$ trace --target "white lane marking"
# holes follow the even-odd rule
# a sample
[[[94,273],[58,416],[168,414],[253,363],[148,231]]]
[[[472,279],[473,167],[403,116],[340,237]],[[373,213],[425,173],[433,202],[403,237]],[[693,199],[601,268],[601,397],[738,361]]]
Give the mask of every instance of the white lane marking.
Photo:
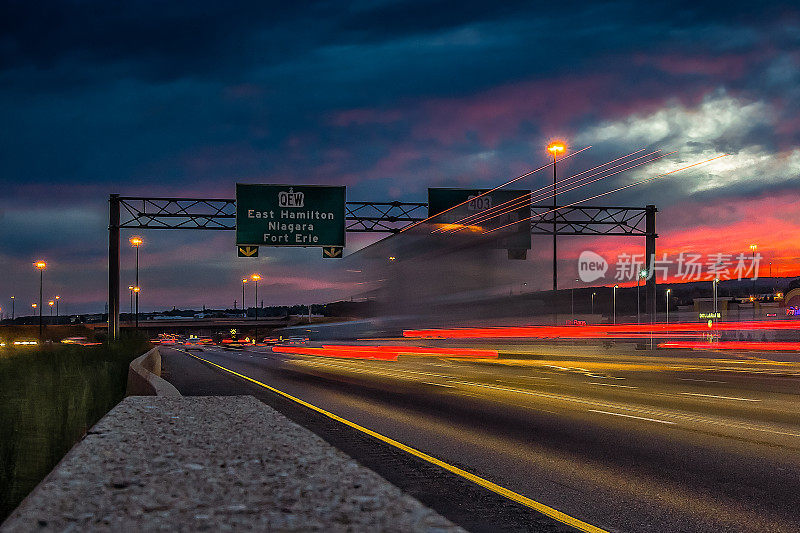
[[[442,387],[455,388],[455,386],[451,385],[444,384],[431,382],[427,382],[423,381],[422,383],[430,385],[438,386]]]
[[[654,422],[671,425],[675,425],[677,423],[673,422],[650,418],[631,415],[624,414],[605,411],[592,409],[590,409],[587,411],[598,413],[616,416],[636,419]]]
[[[637,389],[640,387],[634,386],[620,385],[607,383],[591,382],[583,382],[592,385],[604,386],[611,387],[623,388],[632,389]]]
[[[700,379],[686,378],[677,378],[678,380],[687,381],[697,382],[712,383],[728,383],[724,381],[712,380]]]
[[[719,399],[756,402],[761,402],[761,399],[757,399],[736,397],[731,397],[727,396],[706,394],[698,393],[683,392],[680,394],[687,395]]]

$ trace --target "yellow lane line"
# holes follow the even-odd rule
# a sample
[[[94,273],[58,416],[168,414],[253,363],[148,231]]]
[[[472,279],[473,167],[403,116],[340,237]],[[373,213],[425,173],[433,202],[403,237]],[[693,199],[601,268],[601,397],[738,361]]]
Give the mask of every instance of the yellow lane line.
[[[433,464],[511,500],[533,509],[547,516],[581,531],[592,533],[608,533],[607,531],[582,521],[546,505],[529,498],[469,472],[445,462],[423,452],[332,413],[264,383],[239,373],[183,350],[178,350],[188,355],[231,374],[260,386],[370,436],[432,464]]]

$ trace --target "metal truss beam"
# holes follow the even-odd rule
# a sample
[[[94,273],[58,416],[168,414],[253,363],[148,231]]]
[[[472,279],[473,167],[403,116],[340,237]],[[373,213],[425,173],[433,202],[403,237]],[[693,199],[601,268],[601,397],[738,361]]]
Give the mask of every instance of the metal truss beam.
[[[427,216],[427,203],[415,202],[346,202],[346,232],[385,232],[396,233],[410,224],[424,220]]]
[[[236,203],[234,199],[197,199],[175,198],[119,197],[120,213],[120,228],[141,229],[186,229],[209,230],[234,230]],[[409,224],[423,220],[427,214],[427,203],[417,202],[346,202],[346,232],[371,232],[396,233]]]
[[[557,208],[554,212],[552,206],[544,206],[536,205],[532,207],[531,230],[532,234],[541,235],[553,235],[553,217],[555,213],[556,231],[557,235],[620,236],[647,236],[646,223],[648,208],[628,207],[567,206]]]

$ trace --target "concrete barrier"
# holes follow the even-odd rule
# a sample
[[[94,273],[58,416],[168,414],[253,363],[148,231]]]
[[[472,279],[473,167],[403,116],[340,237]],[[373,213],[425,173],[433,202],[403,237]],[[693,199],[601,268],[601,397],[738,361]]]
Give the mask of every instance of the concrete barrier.
[[[180,393],[172,384],[161,378],[161,356],[157,347],[155,347],[143,355],[135,359],[130,363],[126,391],[126,396],[156,396],[181,397]]]
[[[460,528],[315,435],[253,397],[181,397],[142,396],[126,398],[99,421],[0,527],[0,533],[91,531],[294,531],[349,532],[404,531],[426,533],[463,533]]]

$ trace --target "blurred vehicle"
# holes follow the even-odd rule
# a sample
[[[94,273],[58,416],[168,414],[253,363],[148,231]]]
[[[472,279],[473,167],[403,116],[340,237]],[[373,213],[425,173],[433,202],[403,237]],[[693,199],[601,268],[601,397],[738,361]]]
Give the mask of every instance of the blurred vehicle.
[[[71,337],[63,339],[60,342],[63,344],[71,344],[85,346],[90,346],[99,345],[103,343],[89,341],[86,337],[82,337],[78,336],[79,337]]]
[[[305,345],[310,341],[309,337],[305,336],[295,336],[291,337],[288,337],[279,344],[288,345]]]

